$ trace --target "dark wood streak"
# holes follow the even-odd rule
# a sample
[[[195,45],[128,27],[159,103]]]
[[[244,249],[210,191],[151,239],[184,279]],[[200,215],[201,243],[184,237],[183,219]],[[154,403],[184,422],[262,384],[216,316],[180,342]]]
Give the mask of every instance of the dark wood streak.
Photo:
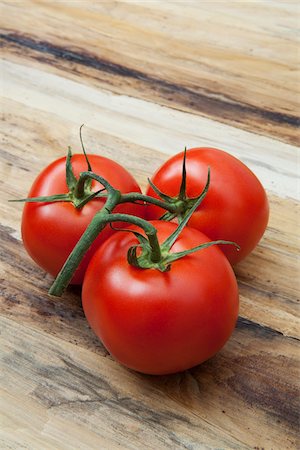
[[[57,60],[62,60],[85,66],[114,75],[138,80],[147,85],[152,89],[160,92],[161,95],[171,96],[176,96],[176,102],[182,105],[189,106],[192,110],[202,113],[215,116],[222,120],[227,119],[238,123],[242,123],[246,117],[258,120],[262,120],[276,124],[283,124],[297,128],[300,124],[300,119],[294,115],[278,112],[256,107],[249,104],[237,102],[229,96],[218,98],[215,93],[207,91],[197,92],[189,88],[155,77],[146,74],[141,71],[133,69],[99,57],[82,49],[72,49],[58,45],[54,45],[46,41],[37,40],[30,36],[12,32],[0,34],[3,44],[7,43],[11,45],[29,49],[46,56],[37,58],[47,63],[51,63],[47,56],[53,57]]]
[[[244,358],[243,361],[238,360],[239,370],[228,382],[228,386],[237,394],[242,397],[247,404],[254,405],[274,418],[278,423],[285,422],[291,431],[296,435],[299,421],[299,414],[297,402],[293,402],[290,400],[299,397],[299,388],[288,381],[284,381],[284,370],[278,370],[278,365],[285,367],[287,372],[291,366],[290,360],[283,355],[277,356],[276,361],[268,358],[268,365],[271,376],[270,375],[269,383],[263,368],[267,358],[265,360],[258,356],[253,356],[249,355],[248,358]]]
[[[30,395],[41,403],[48,409],[58,408],[70,414],[74,410],[79,410],[84,421],[92,412],[96,415],[102,409],[112,411],[125,419],[126,415],[131,420],[138,422],[142,419],[144,425],[150,429],[154,428],[159,433],[163,433],[165,428],[169,427],[169,423],[175,422],[193,426],[189,419],[181,414],[163,409],[154,411],[149,409],[142,401],[121,395],[118,389],[105,378],[74,361],[67,355],[56,350],[56,354],[53,362],[41,364],[39,358],[32,352],[32,348],[23,341],[24,345],[21,350],[16,350],[3,358],[2,362],[15,371],[25,370],[24,374],[28,379],[37,377],[44,382],[39,384]],[[170,433],[168,437],[175,445],[177,438]],[[49,347],[49,355],[53,353],[54,349]]]
[[[243,317],[239,316],[236,326],[237,329],[244,330],[248,330],[256,333],[265,339],[271,339],[276,337],[277,336],[285,336],[280,331],[276,330],[275,330],[270,327],[265,326],[253,321]],[[287,338],[292,339],[298,340],[297,338],[289,337]]]
[[[250,283],[245,277],[245,276],[241,274],[236,270],[236,274],[238,281],[240,293],[247,292],[253,292],[260,295],[262,297],[266,297],[278,300],[288,304],[293,307],[298,303],[298,299],[296,295],[285,295],[285,293],[275,289],[267,291],[266,286],[254,282]]]

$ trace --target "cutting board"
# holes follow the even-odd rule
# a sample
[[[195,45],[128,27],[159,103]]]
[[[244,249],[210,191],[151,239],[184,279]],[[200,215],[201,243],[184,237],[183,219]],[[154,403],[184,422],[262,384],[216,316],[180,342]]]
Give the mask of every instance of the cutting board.
[[[18,449],[296,449],[299,413],[299,178],[298,119],[299,57],[296,36],[299,9],[296,2],[261,1],[225,2],[175,1],[107,2],[77,1],[7,1],[1,1],[2,89],[1,207],[1,324],[2,414],[1,449]],[[65,155],[70,144],[74,152],[80,152],[79,127],[84,123],[84,140],[87,151],[115,159],[130,171],[144,189],[149,176],[170,156],[188,147],[211,146],[223,149],[245,162],[261,180],[267,191],[270,203],[270,220],[265,235],[255,250],[235,268],[240,290],[240,316],[234,333],[223,349],[212,359],[190,370],[170,376],[146,376],[127,369],[115,362],[88,326],[82,310],[79,289],[70,287],[60,299],[46,294],[54,279],[38,268],[25,252],[20,235],[22,204],[7,201],[26,196],[34,179],[43,168],[55,159]]]

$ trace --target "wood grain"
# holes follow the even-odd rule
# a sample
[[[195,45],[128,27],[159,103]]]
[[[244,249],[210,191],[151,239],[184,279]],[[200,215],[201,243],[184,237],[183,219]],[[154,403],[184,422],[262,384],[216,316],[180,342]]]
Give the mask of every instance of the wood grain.
[[[3,135],[0,164],[1,238],[0,292],[1,348],[1,418],[0,447],[4,449],[158,449],[236,449],[293,450],[299,448],[299,294],[300,290],[299,235],[299,95],[299,56],[296,31],[299,6],[294,2],[261,1],[201,2],[195,1],[103,2],[28,1],[1,1],[1,38],[3,59],[1,69]],[[131,171],[144,189],[149,176],[170,156],[188,147],[209,145],[222,148],[243,160],[259,177],[267,190],[270,202],[270,221],[265,235],[253,253],[235,268],[240,290],[240,317],[232,337],[219,354],[200,366],[174,376],[148,377],[126,369],[115,362],[89,328],[82,311],[79,288],[69,288],[62,298],[54,299],[46,293],[53,280],[34,264],[24,250],[20,235],[21,205],[7,201],[26,196],[34,177],[54,159],[64,155],[68,146],[79,152],[79,126],[83,123],[85,145],[89,151],[116,159]]]
[[[13,2],[4,2],[3,29],[2,35],[4,51],[23,59],[26,53],[26,59],[53,66],[55,71],[63,72],[66,77],[85,79],[99,87],[132,95],[176,108],[215,118],[219,120],[295,143],[299,137],[297,132],[299,99],[294,93],[298,78],[297,65],[297,42],[291,38],[297,25],[297,3],[291,2],[280,7],[274,2],[269,6],[262,2],[235,2],[228,9],[221,3],[202,2],[201,9],[194,0],[186,3],[183,9],[181,1],[176,4],[153,1],[137,4],[101,2],[82,8],[82,2],[55,2],[27,1],[26,15],[22,21],[22,32],[19,32],[20,4]],[[33,30],[32,23],[44,24]],[[241,17],[244,23],[242,29],[240,25]],[[60,31],[58,36],[55,30],[58,26]]]
[[[271,449],[275,441],[279,448],[288,448],[296,444],[297,432],[297,402],[289,402],[297,393],[297,387],[287,380],[283,381],[282,374],[287,370],[293,375],[297,375],[296,350],[293,340],[288,342],[272,331],[252,329],[245,323],[240,323],[235,337],[217,357],[197,368],[182,374],[168,377],[146,377],[126,370],[110,359],[93,353],[89,350],[66,343],[59,339],[20,324],[15,334],[15,321],[3,318],[1,327],[8,338],[2,344],[2,365],[9,376],[1,383],[6,392],[12,392],[28,406],[38,423],[33,425],[27,443],[26,436],[29,427],[25,416],[19,413],[17,420],[13,417],[14,407],[5,412],[6,429],[14,426],[17,431],[17,438],[27,444],[32,444],[43,435],[52,446],[54,435],[47,436],[47,429],[62,416],[71,432],[77,424],[91,430],[90,438],[83,444],[96,446],[107,441],[114,449],[122,439],[122,448],[138,448],[143,441],[144,448],[190,448],[229,448],[236,449],[265,446]],[[69,448],[68,433],[63,440],[61,448]],[[10,436],[10,444],[14,445],[16,437]],[[85,436],[78,433],[79,445]],[[269,431],[269,436],[265,436],[265,426]],[[282,365],[278,372],[277,359]],[[266,363],[260,364],[262,354]],[[265,345],[260,345],[264,335]],[[262,427],[257,427],[258,420]],[[13,396],[12,403],[17,401]]]
[[[16,108],[27,106],[31,114],[33,110],[49,114],[62,120],[66,117],[70,122],[74,122],[74,134],[68,137],[78,149],[78,123],[84,123],[94,130],[117,137],[125,141],[170,155],[182,151],[183,147],[204,146],[216,146],[233,153],[247,164],[262,181],[266,189],[285,197],[300,199],[300,194],[297,185],[299,178],[296,168],[298,155],[297,147],[245,131],[204,118],[178,111],[174,111],[153,103],[147,102],[124,95],[120,96],[109,92],[105,92],[32,68],[4,60],[1,65],[4,76],[4,99],[13,101]],[[133,152],[130,159],[135,159]],[[64,144],[67,148],[69,142]],[[117,147],[116,152],[121,151]],[[80,108],[76,107],[80,103]]]

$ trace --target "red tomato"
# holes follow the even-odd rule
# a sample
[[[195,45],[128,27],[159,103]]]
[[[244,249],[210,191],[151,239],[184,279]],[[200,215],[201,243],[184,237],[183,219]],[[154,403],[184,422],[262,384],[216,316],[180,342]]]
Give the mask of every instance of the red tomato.
[[[169,272],[161,272],[156,269],[139,269],[128,264],[126,256],[129,248],[139,242],[130,232],[118,232],[104,243],[92,258],[85,275],[82,294],[84,312],[91,327],[114,358],[129,368],[148,374],[165,374],[178,372],[192,367],[212,357],[226,342],[234,329],[238,314],[238,287],[231,265],[216,245],[196,252],[173,262]],[[209,240],[202,232],[185,227],[172,248],[172,252],[182,251],[196,246]],[[177,228],[174,223],[159,221],[152,221],[158,232],[158,238],[161,243]]]
[[[64,202],[42,203],[25,203],[22,219],[22,236],[25,248],[34,261],[47,272],[56,276],[70,253],[90,222],[93,217],[103,206],[105,199],[98,198],[92,200],[80,209],[76,209],[72,203]],[[88,155],[92,170],[97,174],[105,178],[114,187],[123,193],[136,192],[141,192],[137,183],[127,170],[112,160],[98,155]],[[62,158],[55,161],[43,170],[33,184],[28,197],[48,196],[68,192],[65,170],[66,158]],[[72,284],[81,284],[85,270],[91,257],[97,248],[110,236],[116,231],[107,226],[91,246],[77,270],[72,280]],[[74,174],[77,178],[81,172],[86,171],[87,164],[84,155],[78,154],[72,156],[72,165]],[[123,204],[116,207],[114,212],[119,212],[143,216],[145,211],[142,206],[134,204]],[[103,188],[100,184],[93,181],[93,191]],[[116,228],[122,226],[122,224],[116,224]]]
[[[189,198],[195,197],[200,195],[207,181],[208,168],[210,167],[211,175],[210,185],[206,197],[193,214],[188,224],[189,226],[201,231],[214,240],[222,239],[236,242],[241,247],[239,252],[232,246],[227,245],[219,246],[232,264],[236,264],[248,255],[255,247],[261,238],[267,226],[269,214],[268,200],[264,189],[260,182],[247,166],[237,159],[224,151],[212,148],[194,148],[187,151],[186,160],[186,193]],[[170,196],[178,196],[182,175],[182,169],[183,153],[179,153],[165,162],[152,178],[152,182],[164,193]],[[147,219],[159,219],[165,211],[153,205],[148,205],[147,210]],[[150,185],[146,195],[157,197]]]

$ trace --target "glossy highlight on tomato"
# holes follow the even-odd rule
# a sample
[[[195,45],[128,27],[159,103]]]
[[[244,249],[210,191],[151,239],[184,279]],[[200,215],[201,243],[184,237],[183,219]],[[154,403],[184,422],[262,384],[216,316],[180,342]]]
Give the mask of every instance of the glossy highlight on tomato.
[[[195,148],[187,150],[186,156],[186,194],[189,199],[200,195],[207,181],[208,168],[210,168],[210,185],[206,196],[189,221],[188,225],[204,233],[212,240],[222,239],[236,242],[241,247],[239,252],[232,246],[219,246],[232,264],[236,264],[243,259],[253,250],[260,240],[267,226],[269,214],[269,206],[266,193],[261,183],[251,170],[239,160],[225,151],[213,148]],[[154,175],[151,180],[158,189],[169,196],[177,196],[179,192],[182,178],[182,169],[183,153],[181,152],[165,162]],[[163,214],[164,210],[154,205],[147,205],[147,218],[151,220],[160,218]],[[158,197],[150,185],[146,192],[148,196]]]
[[[227,259],[219,248],[215,246],[200,250],[173,262],[169,271],[163,272],[156,269],[142,269],[130,265],[127,260],[128,248],[138,244],[136,237],[130,232],[117,232],[98,249],[91,260],[85,275],[82,292],[83,309],[90,326],[116,360],[134,370],[149,374],[168,374],[185,370],[201,363],[211,357],[222,348],[232,333],[238,316],[238,287],[232,268]],[[210,240],[204,234],[191,228],[185,228],[173,245],[171,252],[183,251],[197,246]],[[153,225],[157,228],[159,242],[163,242],[177,227],[173,222],[153,221]]]
[[[22,235],[24,246],[31,257],[39,266],[52,275],[56,276],[88,225],[96,213],[101,210],[105,202],[105,198],[95,198],[84,205],[81,209],[77,209],[71,202],[45,202],[25,203],[22,218]],[[135,180],[129,172],[119,164],[108,158],[98,155],[87,155],[93,171],[107,180],[117,189],[123,193],[136,192],[141,193],[140,188]],[[64,157],[53,162],[42,171],[34,182],[29,193],[29,197],[49,196],[68,192],[66,180],[66,158]],[[91,257],[97,248],[110,236],[116,232],[107,225],[92,245],[77,269],[72,280],[72,284],[81,284],[85,270]],[[132,203],[117,205],[114,211],[136,215],[140,217],[144,217],[144,206]],[[72,159],[73,174],[78,177],[80,173],[86,171],[87,163],[84,154],[73,154]],[[92,181],[92,190],[98,190],[103,188],[98,182]],[[117,223],[116,228],[124,226],[124,224]]]

